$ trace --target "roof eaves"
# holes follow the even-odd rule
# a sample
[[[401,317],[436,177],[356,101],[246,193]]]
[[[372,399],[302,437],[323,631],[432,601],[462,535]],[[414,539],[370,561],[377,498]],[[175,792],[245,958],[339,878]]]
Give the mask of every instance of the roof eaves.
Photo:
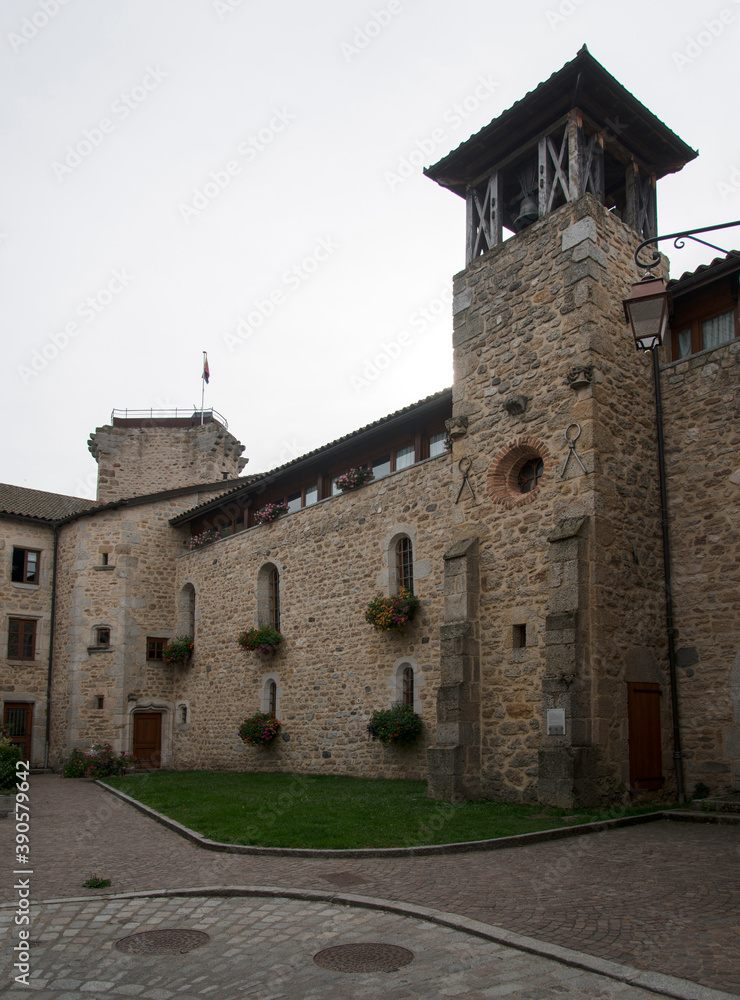
[[[701,264],[692,272],[686,271],[678,278],[669,280],[666,287],[674,298],[692,290],[703,284],[712,282],[740,270],[740,250],[731,250],[725,256],[715,258],[707,264]]]
[[[258,484],[269,484],[285,472],[310,462],[322,454],[328,453],[352,441],[393,422],[416,411],[425,409],[443,401],[448,395],[451,402],[452,388],[447,388],[400,409],[382,418],[284,464],[260,475],[256,475],[252,481],[240,490],[234,490],[233,494],[242,493],[246,494]],[[171,519],[169,524],[176,525],[182,524],[220,505],[223,497],[214,498]]]

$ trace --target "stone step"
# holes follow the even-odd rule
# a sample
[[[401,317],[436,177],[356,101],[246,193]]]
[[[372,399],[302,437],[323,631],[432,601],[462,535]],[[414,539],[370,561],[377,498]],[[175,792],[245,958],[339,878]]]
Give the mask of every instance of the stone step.
[[[729,796],[723,797],[696,799],[692,800],[691,805],[692,809],[700,811],[711,812],[740,813],[740,796]]]

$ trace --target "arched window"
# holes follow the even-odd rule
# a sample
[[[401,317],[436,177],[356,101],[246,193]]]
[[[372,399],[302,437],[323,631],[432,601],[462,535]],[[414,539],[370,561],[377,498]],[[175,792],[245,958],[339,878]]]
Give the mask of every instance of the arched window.
[[[257,581],[257,616],[259,625],[269,625],[280,631],[281,618],[280,597],[280,574],[278,568],[273,563],[267,563],[260,568]]]
[[[269,623],[275,628],[279,630],[280,626],[280,606],[279,583],[279,572],[274,566],[270,573],[269,584]]]
[[[421,691],[424,686],[424,674],[415,659],[410,657],[405,657],[395,662],[388,684],[390,697],[389,705],[400,704],[409,706],[418,714],[422,714],[422,702]]]
[[[411,539],[406,536],[402,536],[398,541],[396,545],[396,564],[397,586],[398,591],[402,590],[406,590],[413,594],[414,589],[413,568],[413,551]]]
[[[402,679],[402,703],[413,708],[414,704],[414,672],[412,666],[407,666],[403,668]]]
[[[279,717],[281,695],[281,691],[279,685],[279,676],[277,672],[273,672],[263,675],[261,684],[260,695],[260,712],[267,713]]]

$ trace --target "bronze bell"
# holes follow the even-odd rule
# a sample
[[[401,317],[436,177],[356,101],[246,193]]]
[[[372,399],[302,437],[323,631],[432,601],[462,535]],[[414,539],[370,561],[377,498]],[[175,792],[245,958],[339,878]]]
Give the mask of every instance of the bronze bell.
[[[538,204],[530,193],[529,194],[524,196],[521,202],[519,214],[514,223],[517,233],[538,220],[539,216]]]

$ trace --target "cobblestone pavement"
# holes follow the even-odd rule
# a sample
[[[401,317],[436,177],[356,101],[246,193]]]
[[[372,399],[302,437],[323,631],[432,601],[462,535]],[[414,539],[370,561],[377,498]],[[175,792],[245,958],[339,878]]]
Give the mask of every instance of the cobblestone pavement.
[[[88,781],[65,781],[56,776],[36,776],[31,779],[33,898],[39,900],[85,895],[81,883],[93,874],[113,880],[109,892],[122,893],[166,888],[235,885],[341,891],[433,907],[603,958],[740,994],[740,831],[738,827],[659,822],[592,835],[491,852],[415,858],[319,859],[225,855],[204,851],[173,834]],[[12,822],[0,821],[0,857],[12,858]],[[11,880],[3,881],[0,902],[15,899]]]
[[[140,997],[144,1000],[197,1000],[212,996],[222,1000],[297,998],[304,1000],[349,1000],[374,997],[390,999],[455,997],[461,1000],[488,1000],[513,994],[544,1000],[655,1000],[655,993],[416,919],[378,912],[286,899],[229,899],[200,897],[189,899],[155,898],[48,904],[34,920],[32,996],[57,1000],[87,1000],[94,998]],[[316,953],[339,942],[383,942],[413,951],[413,960],[395,972],[347,973],[321,968],[312,961]],[[211,935],[211,941],[185,955],[124,954],[114,948],[115,942],[129,935],[162,928],[198,929]],[[20,985],[5,992],[5,1000],[27,1000],[30,988]],[[6,960],[1,982],[12,981],[12,959]],[[7,909],[0,921],[10,920]]]

